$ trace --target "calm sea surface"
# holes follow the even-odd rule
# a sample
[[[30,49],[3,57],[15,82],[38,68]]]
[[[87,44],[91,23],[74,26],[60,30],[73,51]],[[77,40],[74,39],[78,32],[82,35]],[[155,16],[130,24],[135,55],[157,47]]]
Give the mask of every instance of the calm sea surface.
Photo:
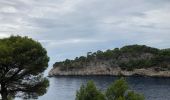
[[[38,98],[40,99],[37,100],[74,100],[76,91],[77,90],[79,89],[80,85],[85,83],[89,80],[94,80],[95,84],[96,82],[97,87],[103,90],[110,84],[115,80],[119,78],[118,77],[108,76],[68,76],[59,76],[61,77],[57,77],[49,78],[50,82],[50,86],[47,93],[43,96]],[[136,91],[144,94],[146,98],[146,100],[170,100],[170,78],[159,78],[141,77],[127,77],[127,80],[131,88],[132,89]]]

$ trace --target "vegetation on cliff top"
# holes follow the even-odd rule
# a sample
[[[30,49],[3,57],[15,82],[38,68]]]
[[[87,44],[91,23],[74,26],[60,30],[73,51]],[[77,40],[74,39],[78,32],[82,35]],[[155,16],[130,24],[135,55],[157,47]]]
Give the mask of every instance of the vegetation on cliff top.
[[[116,48],[112,50],[101,51],[93,52],[95,53],[89,52],[88,51],[87,56],[83,56],[77,57],[73,60],[66,59],[65,61],[60,62],[56,62],[54,65],[54,67],[59,67],[61,71],[62,70],[64,71],[71,70],[72,70],[84,68],[89,66],[94,67],[100,65],[104,65],[108,67],[119,67],[123,70],[128,70],[130,71],[134,69],[145,68],[153,68],[157,71],[170,70],[170,49],[159,49],[142,45],[130,45],[120,48]]]

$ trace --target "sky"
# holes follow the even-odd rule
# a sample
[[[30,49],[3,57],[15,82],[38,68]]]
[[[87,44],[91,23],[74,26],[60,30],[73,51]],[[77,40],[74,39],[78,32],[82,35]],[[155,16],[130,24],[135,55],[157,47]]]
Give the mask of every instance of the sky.
[[[146,45],[159,48],[170,48],[170,0],[0,0],[0,38],[8,37],[11,35],[16,35],[27,36],[41,42],[43,46],[47,49],[49,57],[51,58],[50,63],[50,67],[57,61],[61,61],[67,59],[67,58],[72,59],[78,56],[85,55],[89,51],[93,52],[99,50],[112,49],[116,47],[121,47],[125,45],[137,44]]]

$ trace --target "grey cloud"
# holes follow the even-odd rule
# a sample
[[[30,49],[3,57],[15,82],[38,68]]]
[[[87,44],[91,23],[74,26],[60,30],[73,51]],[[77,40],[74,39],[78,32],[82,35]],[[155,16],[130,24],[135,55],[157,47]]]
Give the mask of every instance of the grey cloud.
[[[95,51],[101,49],[103,50],[130,44],[145,44],[151,46],[162,48],[166,48],[170,46],[169,42],[170,38],[170,26],[170,14],[167,12],[170,12],[170,4],[169,0],[104,0],[42,0],[0,0],[0,37],[6,37],[12,34],[26,35],[40,41],[47,49],[51,58],[52,63],[58,60],[63,60],[67,58],[74,58],[75,56],[84,55],[89,51]]]

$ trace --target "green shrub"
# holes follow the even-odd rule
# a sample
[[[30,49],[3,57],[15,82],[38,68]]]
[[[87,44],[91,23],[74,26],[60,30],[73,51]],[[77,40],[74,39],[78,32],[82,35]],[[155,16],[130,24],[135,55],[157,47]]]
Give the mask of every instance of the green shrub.
[[[76,100],[105,100],[105,98],[101,91],[98,90],[95,85],[93,81],[89,81],[86,86],[84,85],[81,86],[79,91],[77,91],[76,98]]]
[[[107,90],[105,92],[103,96],[103,93],[99,90],[98,90],[93,82],[94,81],[89,81],[86,86],[83,85],[81,86],[79,91],[77,91],[76,98],[76,100],[144,100],[144,96],[140,94],[136,93],[133,91],[128,91],[129,87],[128,88],[128,83],[124,80],[126,79],[120,78],[122,79],[117,80],[109,86]]]

